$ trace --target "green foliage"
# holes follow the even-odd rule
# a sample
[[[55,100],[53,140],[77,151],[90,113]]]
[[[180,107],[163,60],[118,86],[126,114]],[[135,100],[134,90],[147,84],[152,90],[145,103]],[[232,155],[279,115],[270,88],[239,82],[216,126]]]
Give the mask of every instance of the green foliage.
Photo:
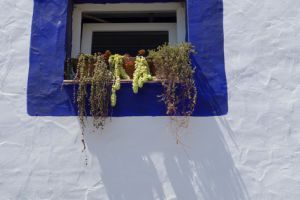
[[[89,101],[90,109],[90,113],[93,118],[94,124],[97,128],[105,126],[104,125],[105,118],[108,116],[109,108],[109,100],[112,75],[103,57],[97,54],[91,55],[81,54],[79,57],[77,67],[77,73],[75,78],[78,82],[77,101],[79,118],[81,122],[82,126],[84,126],[84,118],[87,115],[86,110],[87,98]],[[88,99],[87,86],[89,83],[91,86],[91,93]]]
[[[138,89],[143,87],[143,84],[148,81],[152,80],[152,76],[151,76],[149,68],[148,63],[145,58],[146,57],[141,56],[137,56],[135,62],[135,70],[133,76],[133,81],[132,85],[133,91],[134,93],[138,93]]]
[[[147,58],[144,57],[145,51],[141,50],[135,60],[134,70],[132,84],[133,92],[138,94],[138,90],[143,87],[144,83],[155,78],[162,81],[164,92],[159,96],[166,106],[166,114],[172,116],[191,116],[194,110],[197,98],[197,92],[193,76],[194,70],[191,65],[190,54],[195,52],[193,48],[189,43],[181,43],[183,44],[173,46],[169,45],[163,45],[154,50],[149,51]],[[78,114],[82,125],[84,126],[84,118],[87,114],[86,109],[88,103],[90,107],[90,113],[93,118],[94,126],[98,128],[104,126],[105,120],[108,117],[110,108],[116,106],[117,100],[116,92],[121,88],[121,79],[131,80],[123,67],[124,63],[124,56],[118,54],[112,55],[108,50],[104,55],[99,54],[91,55],[81,54],[78,59],[77,66],[77,72],[75,78],[78,82],[78,88],[76,101],[78,105]],[[152,77],[149,68],[149,62],[151,62],[150,67],[156,70],[155,77]],[[92,90],[88,96],[87,87],[90,83]],[[70,65],[68,69],[70,71]]]
[[[129,80],[130,78],[126,73],[123,67],[123,58],[125,57],[118,54],[114,54],[116,55],[111,55],[108,60],[110,68],[113,72],[113,81],[111,97],[111,105],[112,107],[116,106],[116,102],[117,100],[116,95],[116,91],[120,89],[121,85],[120,83],[121,79],[125,79]]]
[[[89,67],[88,67],[91,62],[92,57],[91,55],[87,55],[81,54],[78,59],[77,70],[76,76],[75,77],[78,81],[77,101],[78,109],[78,116],[83,127],[84,125],[84,118],[86,115],[86,108],[87,90],[87,85],[91,78],[89,75],[88,71]]]
[[[164,45],[159,47],[155,50],[149,51],[148,59],[152,61],[155,66],[156,70],[156,77],[161,80],[164,88],[164,92],[161,96],[161,100],[166,104],[167,109],[166,114],[173,116],[188,116],[192,115],[195,107],[197,96],[197,92],[193,78],[194,70],[191,64],[190,54],[195,52],[193,48],[190,43],[182,43],[182,44],[173,46],[169,45]]]
[[[95,128],[103,127],[105,122],[106,117],[108,116],[110,99],[109,97],[111,92],[110,88],[111,86],[112,74],[107,65],[105,62],[104,58],[99,55],[95,55],[93,59],[97,62],[93,65],[95,66],[94,71],[94,73],[91,80],[91,89],[90,98],[91,114],[93,118]]]
[[[196,104],[197,96],[197,92],[193,76],[194,74],[194,69],[191,64],[190,55],[194,50],[190,43],[184,43],[175,46],[165,45],[159,47],[155,50],[151,50],[145,59],[145,50],[140,50],[136,58],[133,67],[133,60],[118,54],[111,55],[110,51],[106,51],[104,55],[98,54],[92,55],[80,54],[78,61],[72,60],[67,60],[66,65],[65,78],[74,77],[74,63],[78,64],[74,80],[78,81],[78,89],[76,99],[78,107],[78,114],[82,127],[82,135],[83,137],[84,122],[85,118],[88,114],[86,110],[88,103],[90,107],[90,113],[93,118],[93,123],[96,128],[103,128],[107,117],[109,116],[110,108],[116,106],[117,100],[116,92],[121,88],[121,79],[131,80],[123,67],[124,65],[128,73],[132,76],[133,71],[132,89],[134,93],[138,93],[138,90],[143,87],[144,83],[154,79],[161,80],[164,91],[160,96],[160,100],[164,102],[166,106],[166,114],[176,121],[179,127],[187,126],[188,121],[188,117],[192,115]],[[151,72],[155,71],[155,77],[151,75],[149,67],[150,65]],[[87,91],[87,87],[90,83],[90,95]],[[175,116],[185,116],[178,120]],[[176,131],[177,142],[180,140]],[[82,140],[85,149],[84,136]]]

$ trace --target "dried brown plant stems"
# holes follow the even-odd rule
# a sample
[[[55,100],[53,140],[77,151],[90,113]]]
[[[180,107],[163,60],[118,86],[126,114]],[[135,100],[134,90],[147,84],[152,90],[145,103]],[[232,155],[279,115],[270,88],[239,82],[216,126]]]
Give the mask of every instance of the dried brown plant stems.
[[[166,104],[166,114],[171,116],[184,116],[183,120],[181,120],[179,125],[184,126],[188,124],[186,118],[192,115],[196,104],[197,96],[197,91],[193,77],[194,73],[194,69],[192,66],[190,58],[190,54],[195,52],[193,48],[190,43],[182,43],[182,44],[171,46],[173,45],[164,45],[159,47],[155,50],[149,51],[149,55],[148,58],[152,61],[155,66],[156,70],[156,77],[162,80],[162,83],[164,91],[162,95],[160,96],[162,101]]]
[[[96,128],[104,127],[105,120],[108,115],[109,111],[110,96],[112,75],[107,65],[103,56],[95,54],[96,55],[89,55],[81,54],[78,59],[77,72],[75,78],[78,82],[78,88],[77,95],[76,99],[78,108],[78,114],[81,124],[82,134],[83,152],[86,148],[86,144],[84,138],[85,119],[87,115],[87,110],[86,112],[87,105],[86,105],[89,100],[90,109],[90,113],[93,118],[93,123]],[[90,84],[91,90],[89,96],[87,89],[88,84]],[[87,165],[87,155],[85,159]]]
[[[94,72],[91,81],[91,90],[89,102],[90,102],[90,111],[91,115],[93,118],[94,126],[97,128],[101,127],[103,129],[105,122],[106,118],[108,117],[111,91],[111,86],[112,74],[107,65],[103,57],[99,55],[95,55],[94,60],[96,61],[94,65],[95,65]]]
[[[77,73],[76,74],[75,79],[78,80],[78,84],[77,99],[76,97],[78,108],[78,114],[82,127],[84,127],[84,118],[86,115],[86,100],[88,95],[87,90],[87,85],[90,81],[91,79],[89,71],[89,66],[91,62],[92,64],[92,56],[81,54],[78,59],[77,69]]]
[[[194,69],[191,64],[190,55],[194,50],[190,43],[183,43],[178,45],[163,45],[154,50],[150,50],[148,56],[144,58],[145,50],[140,50],[135,60],[135,66],[133,78],[133,90],[136,94],[139,88],[142,88],[143,84],[153,78],[150,72],[150,68],[155,70],[156,79],[161,80],[163,88],[163,93],[159,96],[161,101],[165,102],[166,108],[166,114],[170,116],[176,123],[178,128],[185,127],[188,125],[188,118],[192,115],[195,108],[197,97],[197,91],[194,80]],[[99,54],[89,55],[85,54],[81,54],[78,59],[77,66],[77,71],[74,79],[78,82],[78,88],[76,98],[78,109],[78,114],[82,128],[82,137],[84,130],[86,116],[90,114],[93,119],[93,123],[96,128],[103,128],[106,120],[112,107],[116,106],[117,100],[116,92],[121,88],[121,79],[130,79],[124,68],[128,64],[130,60],[124,60],[124,56],[117,54],[111,55],[110,51],[106,51],[104,55]],[[84,137],[83,136],[82,141],[85,149]],[[177,142],[179,142],[178,134],[176,134]],[[90,113],[85,110],[89,107]],[[90,84],[90,92],[87,91]]]

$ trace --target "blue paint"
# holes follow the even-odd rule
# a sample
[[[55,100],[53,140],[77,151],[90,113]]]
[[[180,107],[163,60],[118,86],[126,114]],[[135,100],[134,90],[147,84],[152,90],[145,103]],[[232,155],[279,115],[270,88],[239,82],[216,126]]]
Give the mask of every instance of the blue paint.
[[[36,116],[73,116],[77,115],[77,108],[73,101],[73,85],[63,86],[64,61],[67,53],[66,47],[67,33],[68,5],[72,5],[66,0],[35,0],[32,27],[30,55],[30,65],[28,81],[27,98],[27,110],[29,115]],[[187,0],[188,20],[188,40],[194,44],[199,54],[192,56],[193,63],[196,67],[195,79],[199,94],[194,116],[210,116],[223,115],[227,113],[227,88],[224,63],[223,32],[223,5],[221,0]],[[160,84],[145,84],[144,88],[137,94],[132,93],[131,83],[122,84],[122,88],[117,94],[117,105],[113,112],[113,116],[119,117],[124,116],[165,116],[165,107],[163,103],[158,101],[157,95],[161,94],[162,88]],[[104,1],[98,0],[75,0],[76,4],[85,2],[94,3],[143,2],[149,3],[153,1],[149,0],[138,1],[136,0],[129,0],[125,1],[115,0]],[[156,2],[165,2],[169,0],[166,0],[155,1]]]
[[[106,3],[145,3],[162,2],[179,2],[184,0],[74,0],[74,3],[103,3],[101,4]]]
[[[195,115],[206,116],[222,115],[228,112],[227,84],[226,79],[224,59],[224,47],[223,24],[223,5],[222,0],[187,0],[187,7],[188,29],[188,40],[196,47],[197,54],[192,56],[193,65],[196,66],[196,72],[195,77],[199,95]]]

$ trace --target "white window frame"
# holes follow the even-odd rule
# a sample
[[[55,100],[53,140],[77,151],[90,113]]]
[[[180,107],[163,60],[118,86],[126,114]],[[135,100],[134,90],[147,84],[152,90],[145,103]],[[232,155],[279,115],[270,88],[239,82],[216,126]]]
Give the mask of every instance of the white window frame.
[[[118,32],[119,31],[168,31],[169,39],[168,43],[172,44],[176,44],[177,40],[176,23],[99,23],[91,23],[87,24],[83,24],[82,38],[81,45],[81,52],[87,54],[91,54],[92,44],[92,38],[93,32],[99,32],[114,31]]]
[[[171,44],[178,43],[185,41],[186,30],[185,17],[185,4],[181,2],[173,2],[171,3],[129,3],[107,4],[80,4],[74,5],[73,15],[72,30],[72,52],[71,54],[73,58],[77,57],[81,53],[90,53],[91,49],[92,36],[92,32],[97,31],[131,31],[169,31],[169,41]],[[134,25],[133,23],[123,23],[123,25],[118,23],[100,23],[91,27],[93,24],[82,24],[82,13],[86,12],[144,12],[159,11],[175,11],[176,13],[177,23],[138,23]],[[123,28],[118,28],[120,26]]]

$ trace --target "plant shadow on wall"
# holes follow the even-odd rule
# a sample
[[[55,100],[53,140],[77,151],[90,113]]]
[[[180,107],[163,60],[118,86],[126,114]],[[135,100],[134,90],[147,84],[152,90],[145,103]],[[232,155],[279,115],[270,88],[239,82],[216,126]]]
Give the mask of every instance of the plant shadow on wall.
[[[249,199],[247,191],[239,173],[235,166],[222,132],[215,118],[191,118],[189,127],[184,134],[182,141],[183,145],[177,145],[173,136],[167,125],[170,120],[166,117],[150,117],[142,118],[132,117],[114,119],[114,123],[107,123],[105,130],[105,134],[87,134],[86,137],[87,148],[89,153],[89,163],[86,170],[96,176],[89,196],[92,198],[100,195],[109,199],[122,199],[126,200],[139,199],[183,199],[194,200],[198,199],[211,200],[238,200]],[[93,129],[92,121],[89,121],[89,130]]]
[[[222,132],[214,118],[190,118],[190,125],[183,132],[181,137],[170,127],[175,118],[175,126],[184,127],[180,122],[187,123],[186,119],[192,114],[197,96],[193,76],[194,71],[191,67],[191,63],[188,55],[191,51],[190,46],[183,46],[185,52],[180,56],[179,48],[174,48],[165,46],[156,51],[150,52],[148,57],[158,69],[156,75],[162,83],[165,90],[161,98],[166,106],[167,114],[172,116],[171,120],[165,117],[144,117],[114,118],[112,123],[105,124],[105,134],[90,133],[103,131],[95,129],[104,126],[105,120],[109,115],[108,105],[116,106],[117,92],[121,88],[120,80],[133,78],[132,85],[133,92],[137,93],[142,87],[145,82],[153,80],[150,67],[145,57],[141,56],[137,57],[133,66],[129,57],[117,55],[112,55],[108,52],[101,57],[89,55],[82,55],[79,59],[77,79],[79,75],[79,88],[77,98],[79,106],[79,116],[84,127],[88,159],[87,172],[92,174],[94,182],[88,193],[88,198],[96,199],[100,196],[107,199],[123,199],[127,200],[138,199],[175,199],[238,200],[249,199],[247,191],[230,154]],[[92,118],[84,118],[87,113],[86,101],[90,101]],[[167,60],[180,60],[170,65],[175,67],[171,70]],[[91,84],[90,99],[86,90],[87,84]],[[183,84],[183,93],[178,92],[178,83]],[[211,88],[206,84],[200,91],[205,92]],[[128,70],[130,64],[136,70]],[[110,70],[105,67],[105,62],[109,64]],[[210,105],[216,109],[218,104]],[[106,95],[102,96],[93,96],[93,94]],[[178,146],[175,141],[180,142]],[[89,77],[89,73],[94,75]],[[96,77],[100,77],[101,82]]]

